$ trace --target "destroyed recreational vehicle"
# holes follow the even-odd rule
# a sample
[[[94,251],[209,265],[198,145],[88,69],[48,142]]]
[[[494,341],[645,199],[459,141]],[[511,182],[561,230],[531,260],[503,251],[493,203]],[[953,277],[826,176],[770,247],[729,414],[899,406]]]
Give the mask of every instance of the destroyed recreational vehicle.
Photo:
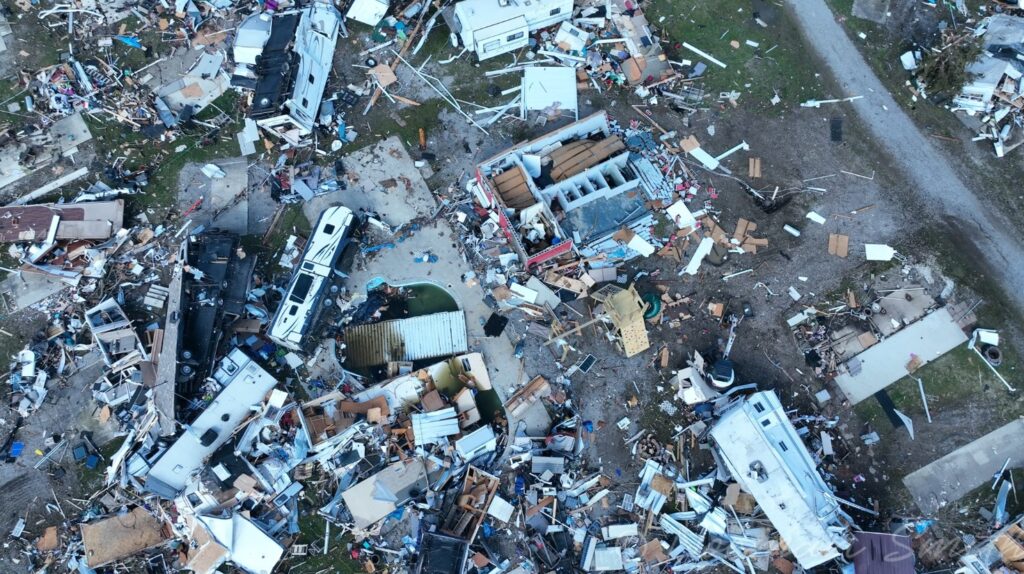
[[[176,384],[177,394],[192,397],[214,367],[218,358],[217,350],[224,338],[224,325],[240,318],[246,313],[247,296],[257,258],[248,256],[242,251],[239,236],[230,233],[207,232],[189,240],[183,254],[183,273],[179,290],[171,300],[180,300],[179,318],[165,334],[164,345],[174,347],[177,365]],[[172,329],[178,335],[175,342],[168,341],[168,335]]]
[[[260,128],[294,146],[303,145],[319,121],[322,100],[332,66],[342,16],[332,3],[316,0],[308,7],[300,10],[296,25],[293,13],[272,17],[268,34],[262,20],[249,20],[235,47],[235,52],[242,55],[243,63],[255,62],[256,85],[251,114]],[[292,63],[285,47],[291,42],[298,60],[297,65]],[[293,86],[288,99],[282,103],[277,102],[288,86]],[[262,47],[261,55],[254,55]],[[248,82],[235,82],[243,86]],[[266,38],[262,46],[259,41]]]
[[[208,457],[230,439],[238,426],[250,413],[251,406],[258,405],[277,383],[276,379],[237,347],[223,359],[212,377],[221,389],[209,405],[172,445],[155,460],[145,477],[145,486],[148,491],[168,499],[173,499],[185,489],[203,467]]]
[[[355,218],[351,210],[344,207],[331,207],[322,213],[306,245],[300,262],[293,275],[288,288],[267,330],[268,337],[276,343],[293,350],[300,350],[306,336],[313,326],[324,304],[323,298],[328,287],[337,272],[335,267],[346,246],[353,229]]]
[[[512,0],[461,0],[444,13],[452,33],[452,44],[456,47],[460,40],[463,46],[477,55],[478,59],[483,60],[520,49],[529,45],[530,33],[559,23],[572,17],[574,4],[573,0],[535,0],[525,3]]]
[[[477,202],[489,212],[490,233],[502,233],[528,269],[563,255],[576,252],[586,257],[604,256],[604,266],[653,253],[655,248],[650,230],[655,220],[646,203],[663,197],[666,183],[661,171],[643,154],[634,154],[626,149],[626,138],[614,128],[605,112],[599,112],[539,138],[514,147],[478,164],[474,190]]]
[[[853,520],[839,508],[839,502],[821,477],[814,462],[774,392],[766,391],[753,394],[725,410],[711,428],[710,436],[725,467],[744,490],[752,495],[803,568],[810,569],[836,558],[851,546],[850,528]]]

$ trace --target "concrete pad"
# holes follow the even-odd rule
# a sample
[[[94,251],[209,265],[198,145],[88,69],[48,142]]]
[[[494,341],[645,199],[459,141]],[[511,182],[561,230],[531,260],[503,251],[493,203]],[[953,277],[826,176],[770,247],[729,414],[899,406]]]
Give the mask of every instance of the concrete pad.
[[[852,13],[855,17],[868,20],[882,25],[887,20],[887,13],[889,9],[890,0],[855,0],[852,9]]]
[[[243,158],[220,160],[212,162],[226,172],[226,177],[217,179],[210,179],[210,206],[214,217],[213,226],[223,230],[243,235],[248,233],[249,224],[248,201],[245,195],[248,185],[248,162]]]
[[[41,272],[27,271],[9,274],[0,284],[0,293],[4,296],[9,307],[8,312],[13,312],[24,309],[60,292],[69,286],[53,276]]]
[[[1009,469],[1018,468],[1024,464],[1024,441],[1019,440],[1024,432],[1024,420],[1018,419],[960,448],[906,476],[902,481],[924,514],[931,515],[948,504],[954,502],[981,485],[991,482],[994,474],[998,472],[1006,460],[1010,458]]]
[[[0,147],[0,188],[5,188],[29,174],[20,164],[20,160],[21,146],[15,145]]]
[[[269,184],[265,185],[256,185],[250,191],[247,196],[248,212],[248,233],[261,236],[266,233],[276,211],[281,205],[272,198]]]
[[[384,222],[394,227],[418,217],[430,217],[438,207],[421,174],[398,137],[391,137],[373,146],[356,151],[342,158],[349,177],[349,188],[316,197],[304,205],[304,212],[312,223],[325,208],[341,203],[356,212],[363,210],[377,212]]]
[[[91,140],[92,135],[81,113],[76,113],[56,121],[50,128],[50,133],[59,147],[61,154],[65,155],[71,150]]]

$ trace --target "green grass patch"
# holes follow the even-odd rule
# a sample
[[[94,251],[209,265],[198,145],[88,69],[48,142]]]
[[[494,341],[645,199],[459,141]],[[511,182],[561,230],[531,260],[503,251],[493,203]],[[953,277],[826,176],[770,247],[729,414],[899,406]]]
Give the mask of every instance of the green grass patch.
[[[142,49],[129,46],[115,39],[109,53],[114,63],[128,75],[150,63],[156,57],[152,56],[147,58],[145,48],[149,48],[154,51],[163,47],[160,30],[153,26],[143,28],[142,22],[134,15],[126,18],[117,24],[115,32],[123,27],[125,36],[134,37],[145,47]]]
[[[284,211],[271,233],[265,239],[260,235],[246,235],[241,237],[241,243],[247,254],[257,257],[256,274],[268,278],[282,272],[290,274],[292,270],[286,270],[278,265],[278,257],[290,234],[308,238],[311,230],[311,224],[302,211],[301,204],[288,204],[281,207]]]
[[[915,442],[923,442],[922,448],[931,449],[933,425],[939,435],[948,438],[950,425],[963,424],[961,443],[965,443],[997,428],[1009,421],[1024,415],[1024,401],[1007,391],[980,357],[965,345],[961,345],[915,372],[914,377],[921,379],[928,399],[928,409],[934,422],[928,424],[917,380],[908,376],[888,387],[887,392],[898,409],[915,421]],[[919,466],[922,461],[912,461],[897,454],[901,438],[907,437],[907,429],[893,427],[877,401],[869,398],[853,408],[860,422],[867,423],[880,436],[882,452],[889,452],[891,456],[881,456],[887,462],[885,471],[893,485]],[[1016,362],[1005,359],[999,371],[1005,376],[1014,371]],[[887,496],[893,497],[892,504],[905,492],[901,486],[887,490]],[[936,459],[949,451],[935,452]],[[983,417],[978,418],[977,413],[984,413]]]
[[[123,444],[124,438],[112,440],[99,448],[99,453],[103,456],[100,462],[94,469],[90,469],[84,466],[84,464],[79,465],[79,479],[83,488],[83,492],[92,492],[100,489],[105,479],[106,468],[111,458]]]
[[[489,78],[485,76],[486,72],[502,68],[513,62],[513,56],[509,54],[478,62],[469,52],[447,64],[439,64],[459,53],[448,42],[448,28],[439,22],[418,54],[404,57],[410,64],[441,80],[463,109],[470,114],[478,107],[494,107],[511,101],[516,95],[490,96],[487,89],[492,84],[503,90],[519,84],[522,73],[511,73]],[[408,87],[396,92],[407,97],[412,93],[430,94],[419,98],[420,106],[399,106],[382,96],[366,117],[352,116],[356,126],[370,127],[368,137],[360,138],[353,146],[363,147],[396,134],[410,150],[418,148],[419,130],[423,128],[428,138],[436,137],[436,132],[441,126],[440,114],[445,111],[458,115],[452,106],[438,95],[420,78],[412,74],[407,77]],[[403,62],[397,71],[403,75],[409,73],[409,68]],[[488,116],[479,116],[476,120],[483,121]]]
[[[951,516],[946,519],[961,520],[968,522],[974,520],[987,520],[980,514],[980,509],[985,509],[991,512],[994,508],[997,501],[999,488],[993,489],[991,482],[986,482],[962,497],[956,504],[944,509],[946,514],[958,514],[958,516]],[[1006,510],[1011,519],[1019,517],[1024,510],[1024,496],[1011,490],[1007,499]],[[1020,481],[1024,476],[1019,469],[1010,468],[1009,472],[1013,474],[1011,485],[1015,485],[1015,481]],[[967,509],[967,514],[961,514],[960,509]],[[1004,475],[1004,479],[1010,479]]]
[[[741,92],[739,103],[746,108],[769,110],[773,108],[769,101],[776,92],[785,102],[792,103],[821,96],[822,82],[815,72],[813,58],[809,58],[798,29],[787,10],[777,4],[766,4],[759,16],[769,25],[763,27],[756,22],[749,0],[719,0],[715,2],[696,0],[668,0],[649,5],[646,15],[651,24],[664,30],[663,39],[672,60],[686,59],[708,63],[708,69],[703,80],[706,91],[716,99],[718,92],[733,91]],[[674,46],[685,41],[727,64],[724,70],[685,48]],[[746,45],[747,40],[758,43],[756,48]],[[732,41],[739,42],[739,49],[731,45]],[[785,107],[776,107],[777,113],[782,113]]]
[[[969,402],[982,402],[986,389],[999,391],[995,395],[1005,397],[1005,389],[980,357],[973,351],[962,345],[916,371],[914,375],[902,378],[886,390],[899,410],[914,419],[925,419],[925,411],[916,377],[922,380],[928,400],[929,411],[935,421],[946,417],[945,412],[956,409]],[[896,432],[905,433],[905,429],[893,429],[877,401],[870,399],[859,404],[855,409],[859,416],[878,430],[880,435],[884,432]],[[1024,413],[1021,403],[1015,400],[995,400],[991,406],[998,419],[1009,420]],[[1004,361],[999,372],[1008,371],[1014,368],[1014,364]]]
[[[304,214],[302,208],[301,204],[295,203],[284,205],[284,211],[273,231],[267,238],[264,246],[271,251],[275,251],[283,247],[286,242],[289,235],[296,235],[308,238],[311,231],[311,224]]]
[[[60,54],[68,50],[68,38],[66,34],[67,29],[66,25],[47,29],[37,18],[37,13],[24,14],[22,22],[11,21],[14,34],[8,38],[21,37],[25,47],[21,48],[7,40],[8,53],[13,52],[18,53],[18,68],[26,70],[37,70],[47,66],[51,66],[60,62]],[[23,57],[19,54],[22,49],[28,54]],[[24,23],[27,19],[31,23]],[[36,28],[30,30],[29,26]]]
[[[339,528],[331,528],[329,535],[328,553],[311,554],[290,559],[291,568],[287,571],[293,574],[348,574],[363,571],[362,565],[350,558],[348,546],[352,540],[351,536],[342,534]],[[314,510],[320,505],[307,494],[303,500],[302,509],[303,514],[299,519],[300,533],[295,544],[318,545],[322,550],[327,532],[327,522]],[[308,510],[304,507],[309,506]]]
[[[127,197],[126,206],[129,217],[145,211],[154,210],[157,220],[175,213],[180,173],[184,165],[238,156],[240,152],[235,134],[241,127],[242,113],[238,104],[238,94],[229,90],[196,116],[199,121],[208,121],[223,112],[231,118],[231,122],[224,125],[218,134],[213,134],[211,129],[198,125],[172,142],[153,141],[127,124],[121,124],[111,119],[101,121],[85,117],[99,149],[109,155],[110,161],[119,156],[127,157],[125,166],[130,169],[150,168],[148,184],[141,193]],[[187,147],[183,152],[175,152],[176,148],[183,145]]]
[[[392,136],[397,135],[409,150],[419,149],[419,129],[424,129],[428,138],[433,136],[440,123],[439,117],[442,110],[449,107],[447,103],[440,99],[432,99],[421,102],[420,106],[405,107],[401,110],[395,110],[395,105],[383,98],[375,105],[375,109],[368,118],[367,125],[373,129],[368,142],[364,137],[349,145],[354,149],[362,148]]]
[[[0,82],[0,115],[2,121],[14,123],[23,121],[29,119],[24,116],[26,112],[24,108],[24,97],[30,93],[22,87],[17,79],[2,79]],[[8,104],[17,101],[21,106],[23,110],[16,112],[8,112],[7,107]]]
[[[1014,325],[1024,324],[1024,319],[999,285],[998,279],[987,274],[980,264],[981,254],[973,251],[973,245],[965,237],[959,241],[956,235],[970,233],[966,230],[952,229],[945,225],[929,225],[924,227],[908,241],[912,250],[919,248],[927,249],[934,253],[944,275],[953,280],[957,285],[966,287],[983,302],[974,310],[981,328],[1001,329]],[[1003,346],[1004,355],[1014,352],[1008,346]]]

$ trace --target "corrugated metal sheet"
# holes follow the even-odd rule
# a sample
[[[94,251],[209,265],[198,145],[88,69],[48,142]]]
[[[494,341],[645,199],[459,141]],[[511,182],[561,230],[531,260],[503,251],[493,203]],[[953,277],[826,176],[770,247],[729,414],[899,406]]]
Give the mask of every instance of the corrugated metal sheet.
[[[391,361],[410,361],[461,354],[468,350],[464,312],[460,310],[404,319],[390,320],[372,324],[355,326],[345,330],[345,341],[347,345],[346,365],[351,368],[381,365]]]
[[[667,515],[660,515],[659,522],[664,531],[678,537],[680,543],[691,557],[697,558],[703,554],[704,544],[704,533],[699,534],[694,532],[674,519]]]
[[[452,435],[458,434],[460,430],[456,413],[454,408],[449,407],[441,410],[428,413],[415,413],[411,416],[415,445],[435,444]]]

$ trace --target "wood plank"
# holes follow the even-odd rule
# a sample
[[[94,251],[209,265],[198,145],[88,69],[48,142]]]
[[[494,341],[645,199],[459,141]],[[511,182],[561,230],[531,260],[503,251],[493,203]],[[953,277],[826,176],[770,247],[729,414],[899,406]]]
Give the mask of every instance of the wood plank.
[[[551,151],[548,156],[554,164],[555,163],[561,162],[578,154],[591,143],[589,140],[575,140],[564,144],[563,145]]]
[[[838,238],[837,255],[842,258],[846,258],[848,256],[849,240],[849,236],[843,235],[839,235]]]
[[[741,218],[737,221],[737,225],[733,235],[733,238],[741,242],[746,236],[748,232],[748,228],[751,222],[745,218]]]
[[[750,178],[762,178],[761,164],[762,160],[758,157],[751,157],[748,161],[748,174]]]
[[[517,164],[512,167],[495,176],[491,177],[493,181],[498,184],[514,180],[525,180],[525,175],[521,167]]]
[[[839,257],[844,258],[848,256],[849,238],[848,236],[839,234],[830,234],[828,240],[828,253]]]

